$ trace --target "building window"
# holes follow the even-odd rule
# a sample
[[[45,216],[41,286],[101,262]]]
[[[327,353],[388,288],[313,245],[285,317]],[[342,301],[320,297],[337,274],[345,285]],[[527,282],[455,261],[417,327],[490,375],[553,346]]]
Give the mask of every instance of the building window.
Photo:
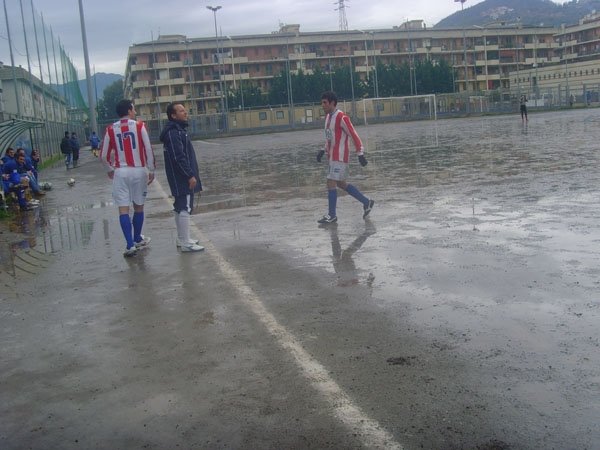
[[[174,86],[174,95],[183,95],[183,86],[179,85],[180,86]]]
[[[276,111],[276,118],[279,119],[284,119],[284,112],[282,111]]]
[[[170,52],[168,55],[168,61],[180,61],[180,54],[177,52]]]
[[[267,113],[265,112],[259,112],[259,120],[263,121],[267,120]]]

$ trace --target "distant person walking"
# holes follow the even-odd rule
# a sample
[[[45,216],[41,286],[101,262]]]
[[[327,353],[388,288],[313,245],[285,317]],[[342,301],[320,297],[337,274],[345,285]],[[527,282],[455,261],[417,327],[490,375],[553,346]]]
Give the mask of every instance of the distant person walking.
[[[374,201],[366,197],[353,185],[346,182],[348,175],[349,156],[350,152],[349,141],[353,142],[361,166],[366,166],[367,162],[364,152],[364,147],[348,116],[337,108],[337,95],[329,90],[321,95],[321,105],[326,115],[325,128],[325,150],[320,150],[316,156],[319,163],[326,152],[329,165],[327,179],[328,202],[329,208],[327,214],[317,221],[321,224],[329,224],[337,221],[336,209],[337,203],[337,187],[342,189],[363,204],[363,219],[368,216],[374,205]]]
[[[140,248],[146,247],[151,239],[142,235],[142,231],[144,219],[144,205],[147,192],[147,187],[154,179],[155,163],[154,154],[144,122],[135,120],[136,112],[133,103],[129,100],[121,100],[116,107],[116,112],[120,119],[107,127],[99,159],[107,166],[109,178],[113,180],[113,198],[119,211],[119,219],[122,231],[126,242],[125,257],[134,256]],[[130,206],[133,202],[134,212],[132,219],[129,214]]]
[[[72,168],[72,155],[73,155],[70,138],[69,132],[65,131],[64,137],[62,138],[60,146],[61,152],[65,157],[65,164],[67,170]]]
[[[80,144],[76,133],[72,132],[71,134],[70,143],[72,151],[72,157],[73,167],[77,167],[78,165],[79,154],[80,148]]]
[[[197,240],[190,238],[190,216],[194,207],[194,193],[202,191],[202,186],[195,152],[190,139],[186,131],[188,114],[183,104],[175,102],[168,105],[166,111],[168,121],[160,135],[160,139],[164,146],[164,158],[166,174],[171,193],[174,198],[173,208],[177,233],[177,246],[184,252],[196,252],[204,250]]]
[[[520,98],[520,112],[523,123],[528,121],[527,110],[527,104],[528,100],[526,95],[524,93]]]
[[[100,140],[95,131],[92,131],[92,133],[89,140],[92,152],[94,157],[98,157]]]

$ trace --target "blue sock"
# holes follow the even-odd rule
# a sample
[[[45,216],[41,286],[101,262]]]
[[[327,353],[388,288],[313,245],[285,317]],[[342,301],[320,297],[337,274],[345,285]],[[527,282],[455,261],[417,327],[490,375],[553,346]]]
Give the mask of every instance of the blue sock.
[[[346,192],[359,201],[365,206],[368,206],[369,202],[368,198],[365,197],[354,185],[348,184],[346,190]]]
[[[328,190],[328,197],[329,211],[329,215],[330,217],[334,217],[336,216],[337,194],[337,189],[331,189],[333,190]]]
[[[141,235],[142,228],[144,220],[144,212],[134,212],[133,217],[132,223],[133,225],[133,237],[135,242],[139,242],[142,240]]]
[[[128,249],[134,246],[132,234],[132,227],[131,220],[129,214],[121,214],[119,217],[120,223],[127,245]]]
[[[27,206],[27,202],[25,196],[25,192],[23,189],[19,189],[16,191],[18,202],[20,207],[25,207]]]

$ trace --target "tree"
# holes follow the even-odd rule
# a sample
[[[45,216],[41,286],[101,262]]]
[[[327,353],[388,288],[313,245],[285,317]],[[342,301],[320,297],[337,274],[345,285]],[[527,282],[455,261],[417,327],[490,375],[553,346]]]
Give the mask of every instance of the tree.
[[[248,108],[265,105],[265,100],[262,91],[256,85],[247,83],[243,86],[240,82],[240,87],[236,90],[230,90],[228,93],[228,103],[230,110],[235,109],[241,109],[243,104],[243,108]]]
[[[118,102],[124,98],[123,82],[120,79],[105,88],[103,92],[103,98],[98,101],[97,110],[98,121],[106,123],[118,119],[116,111],[116,106]]]

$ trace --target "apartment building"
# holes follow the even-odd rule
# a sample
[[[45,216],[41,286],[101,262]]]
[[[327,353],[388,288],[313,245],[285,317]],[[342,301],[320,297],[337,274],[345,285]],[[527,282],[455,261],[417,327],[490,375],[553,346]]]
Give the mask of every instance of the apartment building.
[[[581,19],[577,25],[560,27],[553,36],[554,40],[551,59],[535,59],[519,71],[515,70],[510,73],[511,90],[520,91],[527,91],[533,94],[533,102],[541,106],[551,100],[558,104],[587,103],[600,101],[600,14],[591,14]]]
[[[596,59],[599,42],[596,38],[600,31],[600,19],[591,16],[573,27],[527,27],[516,24],[500,24],[462,29],[429,29],[420,21],[412,21],[391,29],[313,32],[300,32],[300,25],[286,25],[271,34],[201,38],[191,38],[181,35],[163,35],[152,41],[130,46],[125,76],[125,94],[134,99],[140,116],[149,119],[163,118],[166,104],[172,101],[182,101],[192,114],[215,114],[227,109],[223,94],[248,82],[266,92],[273,78],[283,71],[312,73],[318,65],[325,74],[336,67],[354,65],[356,75],[364,79],[371,74],[376,63],[413,65],[417,60],[445,61],[454,68],[454,92],[475,93],[498,90],[509,92],[519,89],[539,88],[540,82],[554,78],[554,69],[558,74],[561,65]]]

